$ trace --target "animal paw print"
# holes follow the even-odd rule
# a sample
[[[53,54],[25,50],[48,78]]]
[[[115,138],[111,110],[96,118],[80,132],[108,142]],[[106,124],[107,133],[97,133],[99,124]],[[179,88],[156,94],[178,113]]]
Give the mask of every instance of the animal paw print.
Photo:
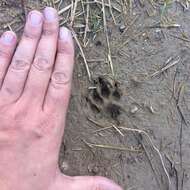
[[[122,110],[123,110],[120,104],[118,103],[121,98],[122,94],[121,90],[119,88],[119,83],[115,80],[108,76],[99,76],[98,78],[94,80],[94,88],[89,90],[89,92],[87,100],[89,103],[92,110],[99,113],[106,113],[106,115],[109,115],[112,119],[117,120],[118,120],[118,116],[120,115]]]

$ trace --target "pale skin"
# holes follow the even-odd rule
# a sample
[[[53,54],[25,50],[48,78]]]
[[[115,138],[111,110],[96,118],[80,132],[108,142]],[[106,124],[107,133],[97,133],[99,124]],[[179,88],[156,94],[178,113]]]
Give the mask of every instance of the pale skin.
[[[85,176],[87,177],[70,177],[61,173],[58,167],[58,158],[60,146],[64,130],[66,114],[69,102],[74,62],[74,48],[72,36],[69,30],[65,27],[59,28],[57,11],[53,8],[47,7],[42,13],[38,11],[31,11],[28,16],[22,37],[17,46],[17,38],[15,33],[10,31],[3,33],[0,39],[0,136],[0,189],[3,190],[121,190],[123,189],[110,180],[99,176],[95,177]]]

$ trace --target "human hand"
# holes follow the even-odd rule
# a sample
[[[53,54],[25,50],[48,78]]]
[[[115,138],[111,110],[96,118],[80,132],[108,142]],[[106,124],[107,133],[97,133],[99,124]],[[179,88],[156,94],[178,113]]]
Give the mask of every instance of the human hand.
[[[73,68],[74,64],[74,47],[71,33],[67,28],[63,27],[59,29],[58,15],[55,9],[48,7],[44,10],[43,14],[37,11],[33,11],[29,13],[22,38],[16,49],[17,38],[15,33],[9,31],[4,33],[1,37],[0,42],[0,134],[0,186],[1,190],[88,190],[122,190],[119,186],[107,179],[102,177],[71,177],[61,174],[58,165],[58,158],[61,141],[64,131],[65,121],[70,94]]]

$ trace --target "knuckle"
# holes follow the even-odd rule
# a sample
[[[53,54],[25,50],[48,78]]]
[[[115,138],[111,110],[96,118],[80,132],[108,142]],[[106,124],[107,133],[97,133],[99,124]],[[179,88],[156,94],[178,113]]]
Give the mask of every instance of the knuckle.
[[[15,90],[9,87],[5,87],[4,90],[7,94],[12,96],[15,92],[13,91]]]
[[[68,42],[64,42],[63,44],[63,42],[59,42],[58,45],[58,53],[63,54],[65,54],[72,57],[74,56],[74,51],[73,44]]]
[[[23,71],[28,70],[30,66],[30,62],[23,59],[17,59],[13,60],[13,61],[11,65],[11,69],[18,71]]]
[[[32,29],[31,31],[27,30],[24,30],[23,35],[24,38],[34,40],[35,38],[35,40],[39,38],[39,33],[35,32],[32,32]]]
[[[56,31],[52,30],[44,29],[43,31],[43,35],[46,36],[50,36],[56,33],[54,32]]]
[[[43,31],[43,35],[46,36],[50,36],[56,34],[56,30],[52,29],[44,29]]]
[[[54,85],[60,85],[60,86],[68,84],[70,81],[70,77],[68,73],[61,71],[63,72],[57,71],[55,71],[52,75],[51,80]]]
[[[58,24],[57,23],[51,24],[53,23],[44,23],[43,31],[43,35],[45,36],[49,36],[53,35],[58,34]]]
[[[33,64],[33,67],[39,71],[45,71],[50,70],[51,66],[51,65],[48,60],[49,59],[47,59],[43,57],[36,57]]]
[[[7,51],[0,49],[0,57],[2,57],[6,59],[10,58],[11,54],[9,51]]]

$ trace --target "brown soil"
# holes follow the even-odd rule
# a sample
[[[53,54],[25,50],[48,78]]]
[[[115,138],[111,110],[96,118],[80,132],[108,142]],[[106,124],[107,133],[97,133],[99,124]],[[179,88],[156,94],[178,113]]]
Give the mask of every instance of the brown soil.
[[[93,79],[89,82],[83,59],[79,50],[76,45],[76,64],[70,105],[67,120],[67,125],[60,153],[60,168],[67,175],[101,175],[111,178],[128,190],[153,190],[158,189],[163,190],[168,189],[168,179],[159,156],[146,140],[144,135],[124,130],[120,127],[138,129],[146,131],[162,155],[165,166],[170,177],[172,190],[188,190],[190,186],[190,133],[189,129],[190,119],[190,43],[190,12],[184,9],[181,3],[172,3],[167,10],[167,19],[181,26],[178,27],[172,23],[160,27],[159,23],[161,19],[161,6],[163,9],[163,3],[158,2],[158,6],[154,9],[150,3],[155,1],[133,1],[133,10],[121,13],[113,12],[116,17],[117,24],[115,25],[106,7],[107,33],[109,38],[114,72],[116,76],[112,75],[107,59],[107,46],[105,34],[102,27],[95,37],[92,31],[88,33],[89,42],[84,52]],[[0,32],[7,30],[10,24],[11,28],[19,34],[21,34],[25,17],[20,1],[8,0],[9,1],[0,0]],[[48,2],[31,0],[26,3],[26,11],[36,8],[40,9]],[[62,6],[69,5],[71,1],[65,1]],[[79,34],[82,30],[75,27],[75,31]],[[112,0],[114,6],[120,1]],[[97,13],[101,16],[101,7]],[[175,64],[167,69],[168,64]],[[81,35],[77,35],[82,42]],[[90,5],[92,10],[94,5]]]

